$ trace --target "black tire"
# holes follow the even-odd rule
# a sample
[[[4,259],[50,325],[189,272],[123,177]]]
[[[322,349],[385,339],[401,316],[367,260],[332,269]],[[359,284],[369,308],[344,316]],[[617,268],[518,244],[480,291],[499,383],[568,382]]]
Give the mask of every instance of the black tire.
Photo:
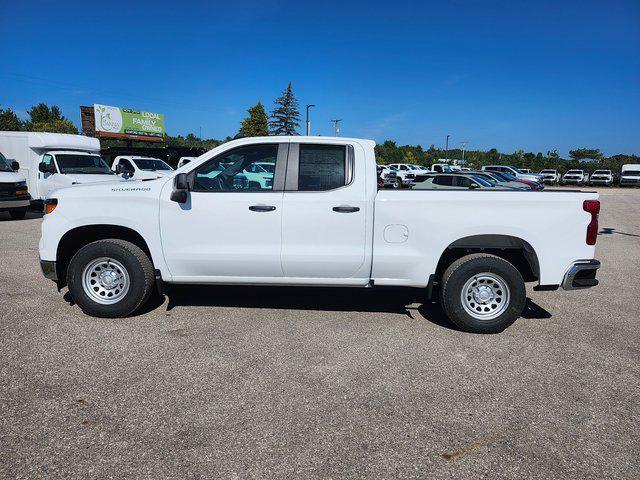
[[[394,181],[393,187],[394,189],[398,189],[402,188],[403,184],[402,185],[402,181],[400,178],[396,178],[395,183]]]
[[[12,219],[16,220],[20,220],[25,218],[27,211],[27,207],[24,207],[20,208],[13,208],[9,210],[10,215]]]
[[[509,262],[499,257],[488,254],[472,254],[461,258],[451,264],[446,270],[442,278],[440,292],[440,303],[450,320],[462,330],[474,333],[499,333],[512,324],[523,312],[526,301],[526,291],[524,281],[519,271]],[[509,292],[507,306],[496,318],[484,319],[476,318],[468,313],[462,302],[461,294],[467,282],[475,276],[486,272],[495,275],[505,282]]]
[[[110,318],[124,317],[133,313],[146,303],[154,288],[155,277],[152,262],[146,253],[133,243],[118,239],[107,239],[90,243],[81,248],[72,258],[67,269],[67,282],[72,299],[82,310],[85,314],[97,317]],[[83,274],[85,267],[97,259],[103,257],[110,258],[120,263],[127,270],[129,281],[129,289],[117,303],[107,304],[102,304],[88,296],[83,287]]]

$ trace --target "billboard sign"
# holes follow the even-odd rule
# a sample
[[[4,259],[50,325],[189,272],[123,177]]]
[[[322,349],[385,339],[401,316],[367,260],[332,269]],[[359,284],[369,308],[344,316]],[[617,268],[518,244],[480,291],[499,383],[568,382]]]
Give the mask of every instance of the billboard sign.
[[[95,122],[95,130],[96,136],[104,137],[127,138],[154,137],[161,140],[165,133],[164,115],[160,114],[97,104],[93,106]]]

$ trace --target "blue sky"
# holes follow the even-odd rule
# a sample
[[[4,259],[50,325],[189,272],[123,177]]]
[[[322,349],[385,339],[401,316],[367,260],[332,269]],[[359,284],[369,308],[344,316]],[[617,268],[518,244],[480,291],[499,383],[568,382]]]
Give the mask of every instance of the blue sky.
[[[220,138],[235,134],[247,108],[261,100],[270,111],[274,100],[290,80],[301,104],[316,103],[311,125],[314,134],[332,134],[331,118],[343,118],[342,135],[395,140],[402,144],[443,145],[446,134],[451,134],[450,147],[467,140],[469,149],[544,151],[555,148],[564,155],[574,147],[599,147],[606,153],[640,153],[640,1],[544,1],[334,2],[277,1],[209,2],[39,2],[0,0],[0,105],[10,107],[23,116],[30,106],[42,101],[61,106],[63,113],[79,125],[79,106],[99,103],[164,113],[169,134],[203,133],[203,137]]]

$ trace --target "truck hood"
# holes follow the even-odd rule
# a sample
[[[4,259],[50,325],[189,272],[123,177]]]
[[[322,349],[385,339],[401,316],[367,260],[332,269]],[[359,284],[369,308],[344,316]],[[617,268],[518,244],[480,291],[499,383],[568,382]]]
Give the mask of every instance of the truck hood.
[[[115,175],[93,174],[64,174],[74,184],[99,183],[107,183],[120,182],[125,181],[119,176]]]
[[[13,183],[17,182],[26,181],[26,178],[21,174],[17,172],[7,172],[1,171],[0,174],[0,183]]]

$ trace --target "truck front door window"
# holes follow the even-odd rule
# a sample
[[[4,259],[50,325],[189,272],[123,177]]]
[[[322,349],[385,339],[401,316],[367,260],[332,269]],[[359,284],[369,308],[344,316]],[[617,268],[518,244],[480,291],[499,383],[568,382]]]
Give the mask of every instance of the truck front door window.
[[[218,192],[229,191],[269,191],[273,190],[274,173],[270,172],[263,168],[253,168],[255,164],[271,164],[275,165],[278,152],[278,144],[263,144],[237,148],[211,160],[196,170],[195,174],[194,191],[214,191]]]
[[[332,190],[346,185],[345,165],[346,155],[346,150],[344,146],[321,145],[300,145],[299,162],[298,191],[321,191]]]

